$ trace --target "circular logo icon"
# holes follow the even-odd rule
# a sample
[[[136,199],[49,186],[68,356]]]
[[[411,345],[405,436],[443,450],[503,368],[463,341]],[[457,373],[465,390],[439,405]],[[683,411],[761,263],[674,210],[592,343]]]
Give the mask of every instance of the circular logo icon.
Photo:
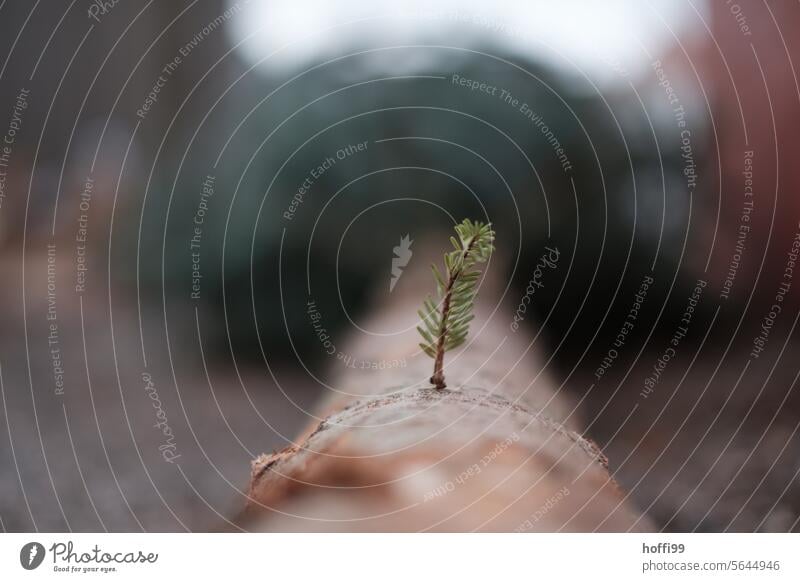
[[[37,542],[29,542],[23,546],[20,552],[20,562],[23,568],[27,570],[32,570],[41,565],[45,557],[45,549],[43,545]]]

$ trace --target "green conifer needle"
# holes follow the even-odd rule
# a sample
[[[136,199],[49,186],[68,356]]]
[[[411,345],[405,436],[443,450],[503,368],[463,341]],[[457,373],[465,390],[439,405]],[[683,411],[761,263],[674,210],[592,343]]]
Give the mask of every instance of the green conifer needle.
[[[480,271],[476,269],[476,264],[486,262],[494,249],[493,245],[495,234],[490,224],[484,224],[466,219],[455,227],[457,237],[450,237],[454,250],[444,254],[444,273],[434,264],[432,268],[437,290],[437,303],[428,295],[418,313],[421,319],[421,325],[417,327],[423,341],[419,344],[424,353],[434,359],[434,371],[430,381],[438,390],[446,387],[443,366],[444,353],[463,344],[468,334],[479,279]]]

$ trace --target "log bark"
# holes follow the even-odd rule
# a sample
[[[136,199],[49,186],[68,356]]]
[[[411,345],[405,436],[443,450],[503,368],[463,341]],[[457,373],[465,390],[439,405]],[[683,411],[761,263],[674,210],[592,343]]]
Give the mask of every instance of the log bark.
[[[357,334],[343,351],[360,362],[406,362],[406,367],[375,369],[348,368],[339,360],[335,383],[315,415],[322,420],[311,424],[292,446],[253,461],[248,504],[237,523],[247,530],[274,531],[622,531],[651,529],[651,523],[633,508],[608,473],[603,453],[579,433],[581,422],[574,401],[545,374],[535,341],[520,328],[516,333],[509,328],[519,296],[507,302],[493,265],[482,282],[469,338],[462,349],[447,354],[445,366],[448,388],[439,391],[429,385],[433,361],[419,350],[416,311],[433,283],[428,266],[418,250],[395,293],[378,300],[378,309],[364,328],[393,335]],[[447,248],[445,241],[428,248]]]

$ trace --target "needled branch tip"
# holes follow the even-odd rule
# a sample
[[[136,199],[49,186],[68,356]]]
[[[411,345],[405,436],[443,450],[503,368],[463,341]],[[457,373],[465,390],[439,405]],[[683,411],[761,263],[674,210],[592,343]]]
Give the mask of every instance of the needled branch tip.
[[[437,289],[437,303],[428,295],[423,304],[423,309],[418,311],[422,325],[417,328],[424,341],[419,344],[424,353],[434,359],[434,372],[429,381],[439,390],[446,387],[443,369],[444,353],[463,344],[469,332],[469,324],[474,316],[472,312],[477,291],[477,284],[481,274],[476,265],[487,261],[494,249],[493,245],[495,234],[490,225],[466,219],[455,227],[456,237],[450,237],[454,250],[444,254],[444,275],[434,263],[432,269]]]

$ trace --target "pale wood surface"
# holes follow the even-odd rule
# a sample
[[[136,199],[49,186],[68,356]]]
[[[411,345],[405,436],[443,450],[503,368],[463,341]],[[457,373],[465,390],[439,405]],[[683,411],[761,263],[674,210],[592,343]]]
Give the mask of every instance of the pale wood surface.
[[[491,267],[480,295],[470,336],[464,348],[446,355],[447,390],[437,391],[428,384],[433,362],[417,348],[416,311],[432,282],[424,252],[409,268],[402,286],[389,298],[375,300],[378,308],[364,329],[389,335],[354,334],[346,352],[360,361],[403,361],[406,366],[380,370],[352,368],[335,361],[337,374],[316,414],[323,422],[313,422],[293,446],[255,460],[249,494],[253,500],[238,521],[243,528],[273,531],[557,531],[607,531],[646,530],[652,525],[624,500],[622,493],[609,475],[601,452],[579,434],[581,424],[573,401],[544,374],[535,343],[522,327],[515,334],[510,328],[513,298],[500,302],[504,286],[494,279]]]

